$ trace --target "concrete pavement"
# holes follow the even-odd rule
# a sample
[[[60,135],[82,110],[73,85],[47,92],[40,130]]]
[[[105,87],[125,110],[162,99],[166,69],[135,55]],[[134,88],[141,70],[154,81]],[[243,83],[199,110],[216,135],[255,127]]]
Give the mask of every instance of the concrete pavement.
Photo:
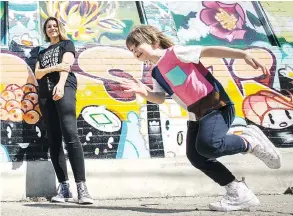
[[[224,194],[224,189],[220,187],[198,170],[193,167],[185,157],[179,157],[175,158],[147,159],[93,160],[86,160],[86,171],[88,188],[91,194],[94,199],[136,198],[147,197],[186,196],[210,196]],[[18,201],[29,196],[53,196],[56,192],[56,186],[57,182],[55,177],[53,168],[50,161],[39,161],[35,162],[23,162],[22,164],[10,163],[1,163],[0,167],[1,171],[0,185],[2,192],[0,200],[7,201]],[[247,184],[255,193],[262,194],[283,194],[287,188],[293,186],[293,148],[288,149],[280,149],[283,156],[283,163],[281,169],[275,170],[271,170],[261,161],[251,155],[244,155],[240,154],[219,158],[238,178],[245,176]],[[76,189],[70,166],[68,164],[70,181],[73,191],[76,196]]]
[[[117,216],[135,216],[139,215],[154,216],[160,215],[161,216],[221,216],[229,214],[227,213],[209,211],[207,207],[208,203],[215,201],[221,197],[212,197],[202,196],[200,197],[184,197],[162,198],[121,199],[119,200],[95,200],[94,205],[84,206],[73,203],[59,204],[54,204],[47,202],[2,202],[1,204],[2,216],[32,216],[30,215],[45,216],[67,215],[74,216]],[[293,215],[293,195],[263,195],[259,197],[262,205],[256,207],[249,212],[248,211],[244,211],[229,213],[230,216],[286,216]]]

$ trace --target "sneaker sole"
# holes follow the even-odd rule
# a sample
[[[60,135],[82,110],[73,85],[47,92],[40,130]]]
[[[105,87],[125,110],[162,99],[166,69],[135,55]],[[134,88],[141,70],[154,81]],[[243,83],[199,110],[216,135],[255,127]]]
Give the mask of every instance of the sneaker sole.
[[[59,199],[53,198],[52,197],[51,202],[58,203],[65,203],[65,199]]]
[[[94,203],[91,201],[78,201],[79,204],[87,205],[92,204]]]
[[[53,198],[52,197],[51,202],[59,203],[72,202],[75,200],[73,198],[69,198],[59,199]]]
[[[74,202],[74,199],[72,198],[65,198],[65,202]]]
[[[211,204],[209,204],[209,209],[215,211],[224,212],[237,211],[242,210],[249,211],[250,209],[251,208],[256,206],[260,204],[260,202],[258,198],[253,194],[252,199],[251,199],[248,201],[237,206],[230,206],[229,208],[225,208],[221,206],[219,207],[215,205]]]
[[[93,204],[93,200],[91,199],[86,198],[78,200],[78,203],[81,204]]]
[[[269,165],[266,163],[267,164],[269,168],[274,169],[279,169],[281,166],[281,162],[282,158],[280,153],[274,145],[263,133],[257,126],[253,125],[248,125],[247,127],[252,129],[257,133],[254,133],[254,135],[256,138],[261,137],[264,141],[265,147],[268,148],[272,149],[275,154],[278,157],[272,161],[274,161],[274,163],[270,163]]]

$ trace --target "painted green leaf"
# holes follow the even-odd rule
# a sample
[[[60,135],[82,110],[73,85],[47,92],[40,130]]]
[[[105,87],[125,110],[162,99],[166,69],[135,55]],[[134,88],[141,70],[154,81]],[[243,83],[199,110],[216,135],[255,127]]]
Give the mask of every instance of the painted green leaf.
[[[0,19],[2,19],[2,17],[4,14],[5,5],[4,2],[0,2]]]
[[[248,11],[246,11],[247,16],[252,25],[255,26],[259,27],[262,26],[262,25],[258,17],[257,17],[252,13]]]
[[[184,24],[185,26],[186,20],[186,16],[179,14],[175,14],[177,13],[172,12],[172,14],[175,24],[177,30],[179,30]]]

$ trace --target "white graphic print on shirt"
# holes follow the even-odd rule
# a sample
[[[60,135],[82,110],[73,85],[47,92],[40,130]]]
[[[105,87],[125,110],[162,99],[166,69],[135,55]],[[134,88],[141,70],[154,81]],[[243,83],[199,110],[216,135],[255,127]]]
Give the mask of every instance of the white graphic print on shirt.
[[[44,54],[42,58],[40,63],[43,68],[45,68],[53,66],[58,64],[58,61],[60,52],[60,48],[59,46],[57,47],[52,49],[44,53]]]

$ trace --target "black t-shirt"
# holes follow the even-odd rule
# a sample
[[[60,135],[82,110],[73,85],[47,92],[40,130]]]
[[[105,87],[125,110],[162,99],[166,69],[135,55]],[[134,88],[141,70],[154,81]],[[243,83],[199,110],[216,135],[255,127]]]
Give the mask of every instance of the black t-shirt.
[[[39,52],[38,59],[40,66],[41,69],[50,67],[58,64],[62,62],[63,55],[67,52],[71,52],[75,57],[75,47],[72,41],[68,40],[64,40],[52,45],[51,45],[47,48]],[[39,88],[39,92],[40,96],[44,95],[51,91],[53,87],[57,84],[60,78],[60,73],[56,72],[52,72],[48,74],[47,74],[39,80],[38,79]],[[69,86],[74,88],[75,90],[77,87],[77,81],[75,76],[73,72],[69,72],[65,85],[65,86]]]

